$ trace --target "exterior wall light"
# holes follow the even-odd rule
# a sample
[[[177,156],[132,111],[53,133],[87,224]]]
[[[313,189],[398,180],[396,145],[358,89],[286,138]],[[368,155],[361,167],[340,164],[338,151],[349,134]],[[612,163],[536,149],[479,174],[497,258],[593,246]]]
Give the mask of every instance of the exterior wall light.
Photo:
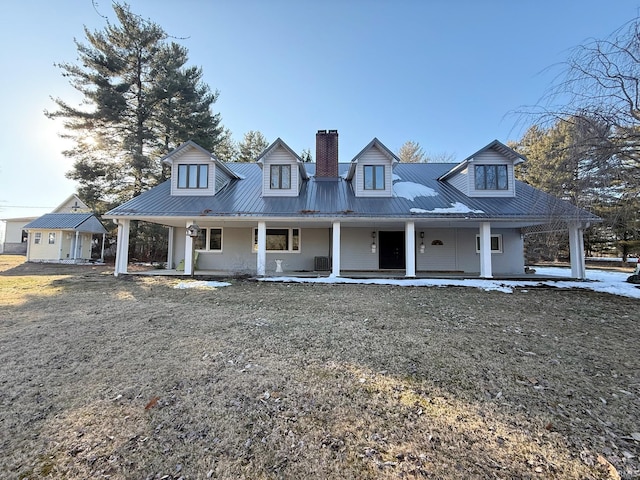
[[[376,253],[377,249],[376,240],[376,233],[374,230],[371,234],[372,239],[371,248],[371,253]]]
[[[420,253],[424,253],[425,252],[424,237],[424,232],[420,232],[421,244],[420,242],[419,251]]]

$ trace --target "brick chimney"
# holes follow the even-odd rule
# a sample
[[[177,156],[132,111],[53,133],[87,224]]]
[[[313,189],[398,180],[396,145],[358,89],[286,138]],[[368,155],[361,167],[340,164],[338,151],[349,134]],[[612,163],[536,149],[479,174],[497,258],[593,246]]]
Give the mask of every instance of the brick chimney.
[[[316,172],[315,177],[322,179],[338,179],[338,134],[337,130],[318,130],[316,136]]]

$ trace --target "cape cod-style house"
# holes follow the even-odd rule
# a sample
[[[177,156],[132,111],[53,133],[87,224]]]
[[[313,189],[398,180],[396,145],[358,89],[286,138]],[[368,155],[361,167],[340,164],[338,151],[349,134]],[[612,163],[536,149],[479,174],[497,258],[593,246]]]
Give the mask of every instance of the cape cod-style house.
[[[141,220],[169,227],[168,269],[183,265],[185,274],[201,271],[245,273],[261,276],[293,272],[328,272],[336,276],[348,276],[350,271],[378,273],[387,272],[408,277],[439,272],[453,272],[486,278],[524,273],[523,238],[528,232],[562,228],[569,233],[572,278],[585,278],[583,229],[600,218],[590,213],[514,179],[514,166],[526,159],[496,139],[458,164],[431,163],[405,164],[376,138],[346,163],[338,162],[338,133],[334,130],[319,130],[316,135],[316,163],[305,163],[282,139],[277,139],[252,163],[225,163],[192,141],[182,144],[162,160],[171,167],[171,179],[104,214],[119,225],[115,275],[127,273],[130,221]]]

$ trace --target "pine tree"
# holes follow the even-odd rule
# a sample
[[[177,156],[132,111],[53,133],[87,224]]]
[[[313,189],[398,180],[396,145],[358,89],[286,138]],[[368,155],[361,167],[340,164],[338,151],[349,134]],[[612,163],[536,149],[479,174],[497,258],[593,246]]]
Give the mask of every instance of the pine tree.
[[[202,82],[202,71],[198,68],[185,66],[188,60],[187,49],[169,40],[167,35],[161,27],[132,13],[127,5],[115,3],[113,7],[119,24],[107,24],[104,30],[92,32],[85,28],[87,43],[76,42],[79,58],[78,64],[62,63],[58,65],[73,87],[83,95],[82,105],[76,108],[58,97],[54,99],[57,110],[45,113],[50,118],[61,118],[66,132],[62,135],[73,140],[74,146],[63,153],[74,160],[73,169],[66,175],[80,184],[79,192],[98,212],[136,196],[166,177],[157,159],[187,139],[193,139],[206,148],[213,149],[219,141],[222,130],[220,116],[212,113],[210,108],[219,95]]]
[[[251,130],[245,134],[243,139],[239,144],[239,155],[237,161],[242,162],[254,162],[260,154],[269,146],[269,143],[261,132]]]

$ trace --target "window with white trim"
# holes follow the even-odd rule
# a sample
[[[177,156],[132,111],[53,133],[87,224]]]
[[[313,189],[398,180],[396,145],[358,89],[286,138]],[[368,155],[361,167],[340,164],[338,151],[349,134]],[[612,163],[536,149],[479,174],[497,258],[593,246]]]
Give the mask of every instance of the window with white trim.
[[[501,234],[491,234],[491,240],[490,238],[491,248],[491,253],[503,253],[503,243]],[[480,253],[480,235],[476,235],[476,253]]]
[[[196,250],[205,251],[222,251],[222,228],[201,228],[198,236],[194,240]]]
[[[266,252],[289,252],[298,253],[300,250],[300,229],[296,228],[266,228]],[[258,252],[258,228],[253,228],[253,251]]]
[[[507,165],[475,165],[475,190],[508,190],[508,169]]]
[[[291,189],[291,165],[286,164],[284,165],[270,165],[270,189]]]
[[[364,190],[385,190],[385,169],[384,165],[363,165],[364,185]]]
[[[208,188],[208,174],[209,164],[179,164],[177,168],[178,177],[177,182],[177,188],[182,189],[204,189]]]
[[[48,237],[48,244],[53,245],[51,244],[55,244],[56,240],[56,233],[54,232],[49,232]]]
[[[34,244],[40,244],[41,242],[42,233],[40,232],[35,232],[34,237]]]

